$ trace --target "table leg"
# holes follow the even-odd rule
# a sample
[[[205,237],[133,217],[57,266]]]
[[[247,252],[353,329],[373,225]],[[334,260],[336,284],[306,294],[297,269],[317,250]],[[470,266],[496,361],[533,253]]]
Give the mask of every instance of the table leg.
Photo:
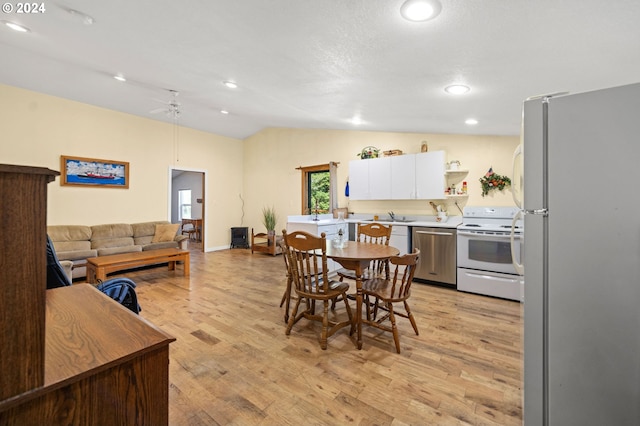
[[[87,282],[91,284],[95,284],[96,280],[96,276],[95,267],[92,263],[87,262],[86,267],[86,276]]]
[[[189,276],[190,274],[190,255],[189,253],[185,253],[184,258],[184,263],[183,261],[184,269],[184,276]]]
[[[102,282],[106,280],[106,273],[104,268],[102,267],[96,267],[95,270],[95,282]]]
[[[356,273],[356,314],[357,340],[357,347],[360,351],[362,348],[362,307],[363,303],[362,280],[362,268],[358,266],[355,271]]]

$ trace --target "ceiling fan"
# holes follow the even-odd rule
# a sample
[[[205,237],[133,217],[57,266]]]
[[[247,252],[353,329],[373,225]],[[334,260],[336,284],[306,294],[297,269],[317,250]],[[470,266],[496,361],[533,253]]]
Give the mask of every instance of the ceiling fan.
[[[157,108],[150,111],[151,114],[164,113],[169,117],[177,120],[181,113],[180,107],[181,105],[177,100],[179,92],[175,90],[168,90],[172,95],[172,100],[168,102],[156,99],[153,99],[157,102],[165,104],[166,106],[161,108]]]

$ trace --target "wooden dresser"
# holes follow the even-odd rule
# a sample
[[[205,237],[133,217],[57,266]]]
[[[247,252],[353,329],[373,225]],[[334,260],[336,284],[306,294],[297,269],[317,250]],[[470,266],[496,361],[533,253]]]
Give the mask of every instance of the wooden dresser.
[[[46,291],[46,186],[58,173],[48,169],[0,164],[0,216],[3,222],[0,238],[0,309],[2,316],[0,323],[1,350],[0,363],[0,425],[135,425],[168,425],[168,379],[169,345],[175,339],[112,300],[87,283]]]

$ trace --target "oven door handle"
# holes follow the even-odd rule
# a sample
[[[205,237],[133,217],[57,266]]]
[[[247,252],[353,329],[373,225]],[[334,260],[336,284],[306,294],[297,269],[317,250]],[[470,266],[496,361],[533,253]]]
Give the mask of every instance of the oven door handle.
[[[469,272],[465,271],[465,274],[481,279],[492,280],[501,281],[509,283],[516,283],[520,281],[521,277],[518,277],[510,278],[486,274]]]
[[[457,235],[467,236],[472,237],[485,237],[505,239],[510,239],[511,235],[507,233],[508,234],[491,234],[471,232],[467,232],[458,230]],[[519,234],[515,234],[514,232],[513,236],[514,239],[518,239],[522,236]]]

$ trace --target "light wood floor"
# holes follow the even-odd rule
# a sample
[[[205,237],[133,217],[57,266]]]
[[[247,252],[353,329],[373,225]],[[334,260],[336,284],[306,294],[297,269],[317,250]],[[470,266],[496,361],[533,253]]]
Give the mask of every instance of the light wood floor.
[[[321,350],[318,341],[320,327],[303,319],[294,327],[290,336],[286,336],[282,309],[279,305],[285,283],[283,258],[260,254],[251,255],[250,250],[236,249],[207,253],[192,251],[191,277],[183,278],[181,267],[171,273],[164,266],[124,274],[136,281],[143,316],[178,339],[170,346],[170,425],[518,425],[522,423],[522,313],[520,304],[421,284],[414,284],[410,301],[420,332],[416,337],[408,320],[399,318],[402,354],[396,354],[391,334],[367,327],[363,329],[364,348],[359,351],[345,328],[330,338],[327,351]],[[338,315],[345,315],[344,306],[336,310]]]

